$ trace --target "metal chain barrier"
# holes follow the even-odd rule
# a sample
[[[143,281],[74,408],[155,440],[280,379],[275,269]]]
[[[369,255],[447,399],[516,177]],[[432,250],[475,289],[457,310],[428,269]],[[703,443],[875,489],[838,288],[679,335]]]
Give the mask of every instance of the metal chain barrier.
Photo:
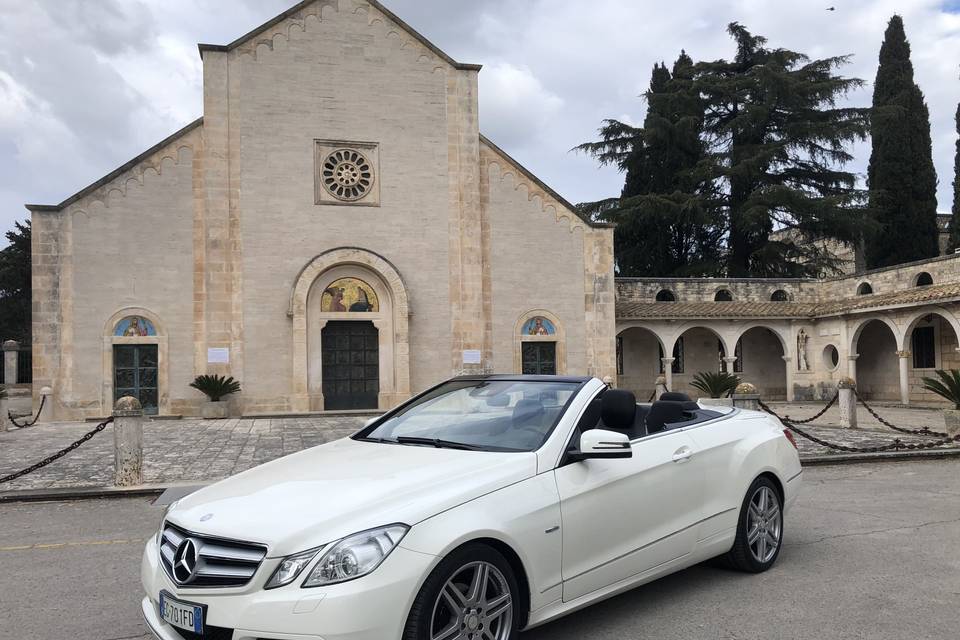
[[[817,437],[797,427],[787,417],[779,415],[763,402],[758,400],[759,405],[763,410],[777,418],[791,431],[817,444],[833,450],[854,453],[873,453],[896,450],[915,450],[930,449],[960,441],[960,434],[954,437],[946,437],[939,440],[914,443],[906,443],[897,437],[890,444],[868,447],[856,447],[832,443]]]
[[[791,423],[796,424],[804,424],[812,422],[825,414],[837,401],[839,397],[839,392],[826,404],[826,406],[815,415],[809,418],[803,419],[790,419],[788,414],[785,418],[790,420]]]
[[[26,428],[34,425],[39,418],[43,409],[47,395],[42,395],[40,406],[36,414],[31,421],[22,424],[17,422],[10,411],[8,409],[8,419],[13,425],[19,428]]]
[[[48,465],[71,452],[92,438],[98,433],[105,429],[107,425],[113,422],[114,418],[110,417],[82,436],[82,437],[65,448],[30,466],[22,470],[6,476],[0,477],[0,484],[12,481]]]
[[[909,429],[896,426],[884,419],[860,396],[859,391],[853,389],[857,399],[872,416],[882,424],[895,431],[908,434],[938,437],[947,437],[948,433],[933,431],[926,427],[919,429]]]

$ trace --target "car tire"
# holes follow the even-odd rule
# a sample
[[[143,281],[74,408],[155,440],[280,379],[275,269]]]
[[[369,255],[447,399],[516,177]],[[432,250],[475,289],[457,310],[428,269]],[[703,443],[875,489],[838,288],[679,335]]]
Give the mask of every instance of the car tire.
[[[723,558],[728,566],[744,572],[759,573],[767,570],[774,564],[782,547],[783,533],[783,518],[782,501],[779,491],[771,479],[765,476],[760,476],[753,481],[743,500],[738,521],[736,538],[733,547]]]
[[[517,581],[512,568],[503,555],[491,547],[480,543],[468,543],[449,554],[427,577],[410,609],[402,640],[482,640],[491,636],[496,640],[515,640],[519,635],[522,601]]]

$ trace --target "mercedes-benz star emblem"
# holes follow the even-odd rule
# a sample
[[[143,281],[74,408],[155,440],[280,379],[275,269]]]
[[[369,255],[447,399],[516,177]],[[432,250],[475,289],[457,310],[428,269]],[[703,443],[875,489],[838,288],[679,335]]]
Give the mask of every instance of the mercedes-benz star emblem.
[[[199,563],[199,543],[195,540],[191,538],[186,538],[178,547],[174,555],[173,570],[174,577],[179,584],[185,584],[191,582],[194,578],[198,569]]]

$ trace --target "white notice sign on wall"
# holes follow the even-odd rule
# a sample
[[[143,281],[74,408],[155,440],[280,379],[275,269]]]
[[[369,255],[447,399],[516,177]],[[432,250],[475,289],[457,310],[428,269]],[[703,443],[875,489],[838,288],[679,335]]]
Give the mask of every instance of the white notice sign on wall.
[[[474,350],[463,350],[463,364],[481,364],[481,350]]]
[[[225,364],[229,364],[229,348],[208,348],[207,363]]]

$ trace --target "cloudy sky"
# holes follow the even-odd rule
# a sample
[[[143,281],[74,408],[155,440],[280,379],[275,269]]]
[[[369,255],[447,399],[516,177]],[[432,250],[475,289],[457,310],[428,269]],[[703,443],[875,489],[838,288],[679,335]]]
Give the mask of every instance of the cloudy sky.
[[[602,118],[612,117],[639,124],[646,108],[640,98],[654,61],[672,61],[683,47],[696,60],[733,56],[725,25],[735,19],[776,45],[818,56],[853,53],[853,62],[842,72],[872,82],[885,23],[895,11],[904,16],[918,81],[930,107],[941,211],[950,210],[955,132],[953,118],[960,95],[960,0],[590,0],[384,0],[387,6],[457,60],[485,65],[480,75],[481,130],[572,202],[592,200],[618,193],[622,179],[613,168],[599,169],[591,159],[568,151],[576,144],[593,138]],[[296,0],[0,0],[0,215],[0,232],[27,216],[23,203],[58,203],[201,115],[201,68],[196,42],[227,43],[293,5]],[[858,145],[854,170],[864,172],[870,144]],[[849,98],[855,104],[868,104],[871,88]]]

